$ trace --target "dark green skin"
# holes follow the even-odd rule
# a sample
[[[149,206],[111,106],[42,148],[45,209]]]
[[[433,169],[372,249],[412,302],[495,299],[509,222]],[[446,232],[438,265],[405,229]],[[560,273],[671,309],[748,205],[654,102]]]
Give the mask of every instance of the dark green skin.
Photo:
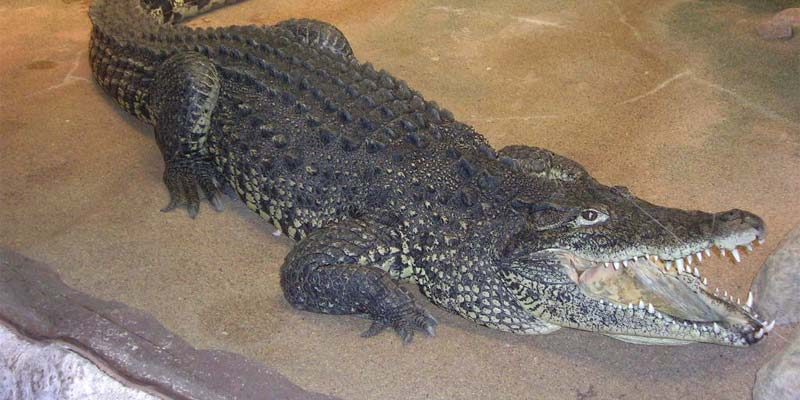
[[[220,189],[228,184],[250,208],[298,242],[281,268],[281,284],[288,302],[299,309],[332,314],[360,314],[374,321],[367,337],[390,326],[409,342],[417,329],[433,335],[436,322],[397,282],[413,280],[433,303],[485,326],[522,334],[548,333],[563,326],[606,333],[741,345],[756,341],[752,334],[757,324],[733,327],[717,335],[703,335],[691,329],[663,329],[663,322],[637,311],[621,313],[585,296],[546,250],[558,248],[595,261],[615,261],[652,253],[667,259],[680,248],[751,230],[763,237],[763,223],[757,216],[737,210],[716,214],[667,209],[643,202],[621,189],[599,185],[576,163],[543,150],[519,145],[496,153],[481,135],[389,74],[356,61],[344,36],[335,27],[319,21],[291,20],[272,27],[235,27],[198,30],[168,24],[227,2],[186,1],[181,8],[164,0],[147,0],[144,6],[133,0],[96,0],[91,9],[92,30],[91,61],[95,79],[126,110],[152,125],[166,165],[164,179],[172,198],[165,211],[185,205],[193,218],[197,214],[202,193],[216,209],[222,208]],[[602,210],[609,220],[589,226],[575,224],[587,209]]]

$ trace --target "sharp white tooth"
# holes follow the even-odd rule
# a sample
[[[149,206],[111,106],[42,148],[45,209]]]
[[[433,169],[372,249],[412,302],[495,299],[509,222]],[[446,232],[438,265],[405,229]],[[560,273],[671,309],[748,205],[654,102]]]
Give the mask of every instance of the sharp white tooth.
[[[720,254],[723,258],[726,254],[726,250],[723,248],[719,247]]]
[[[641,299],[640,298],[638,306],[640,309],[644,309],[645,307],[645,305]]]
[[[696,323],[692,323],[693,328],[696,330],[698,330],[698,327]]]
[[[694,267],[693,274],[696,277],[700,277],[700,273],[698,268],[696,267]]]
[[[628,267],[628,262],[627,260],[623,260],[622,262],[623,266]]]
[[[728,293],[725,289],[724,293],[724,297],[728,297]]]
[[[613,262],[614,269],[617,270],[620,268],[620,263],[615,261],[616,262]]]
[[[734,299],[734,298],[731,294],[729,297],[729,302],[732,303],[733,303]]]
[[[687,264],[690,265],[692,264],[693,260],[692,261],[692,256],[690,255],[686,257]]]
[[[698,260],[698,262],[702,262],[703,259],[702,254],[701,252],[697,252],[695,255]]]
[[[704,277],[703,280],[703,285],[706,286],[708,285],[708,281],[706,277]]]
[[[657,255],[653,255],[653,259],[656,261],[660,260],[659,259],[659,256]]]
[[[731,253],[734,259],[737,263],[741,261],[741,258],[737,248],[735,248],[731,250]]]
[[[715,294],[719,294],[719,288],[715,288]]]
[[[672,262],[668,261],[664,264],[666,271],[670,271],[672,266]]]
[[[765,332],[763,328],[759,328],[755,333],[754,336],[757,339],[759,339],[763,337]]]
[[[604,265],[606,267],[610,267],[610,263],[609,262],[605,262]]]
[[[656,311],[655,310],[653,306],[652,303],[648,303],[647,309],[648,311],[648,313],[652,314]]]
[[[766,330],[766,332],[770,332],[774,327],[775,323],[775,320],[772,321],[763,328]]]
[[[753,295],[751,291],[748,293],[748,297],[746,301],[746,305],[748,308],[752,308],[753,304]]]
[[[752,253],[753,251],[753,246],[751,244],[747,244],[745,247],[747,251],[747,252]]]
[[[737,305],[740,305],[741,303],[740,298],[737,297],[736,301]]]
[[[715,322],[713,324],[713,329],[716,334],[720,333],[720,329],[719,325]]]
[[[705,254],[707,255],[705,256],[711,257],[712,255],[711,249],[709,248],[708,248],[704,250]]]
[[[762,245],[765,243],[765,239],[758,239],[758,243]]]
[[[632,310],[633,309],[633,305],[632,303],[628,303],[628,310]]]
[[[681,258],[679,258],[675,260],[675,262],[677,266],[679,271],[683,272],[684,260]]]

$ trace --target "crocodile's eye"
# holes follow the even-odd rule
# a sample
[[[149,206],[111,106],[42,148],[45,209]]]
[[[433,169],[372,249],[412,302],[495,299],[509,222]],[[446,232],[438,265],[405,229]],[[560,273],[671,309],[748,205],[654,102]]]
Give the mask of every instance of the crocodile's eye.
[[[595,209],[584,209],[578,216],[575,221],[579,225],[585,226],[597,224],[605,221],[608,219],[608,215],[602,212]]]

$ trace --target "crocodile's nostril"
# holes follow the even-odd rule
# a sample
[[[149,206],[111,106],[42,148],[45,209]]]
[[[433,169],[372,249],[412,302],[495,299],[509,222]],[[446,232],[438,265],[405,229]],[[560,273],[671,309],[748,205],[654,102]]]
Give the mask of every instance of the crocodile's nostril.
[[[718,219],[721,221],[726,222],[730,222],[738,219],[742,219],[744,215],[743,216],[744,213],[740,210],[736,209],[718,214]]]

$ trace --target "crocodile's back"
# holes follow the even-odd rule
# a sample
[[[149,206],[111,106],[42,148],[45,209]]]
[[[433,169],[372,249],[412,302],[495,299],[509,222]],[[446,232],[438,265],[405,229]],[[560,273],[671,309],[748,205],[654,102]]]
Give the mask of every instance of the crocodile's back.
[[[152,107],[154,75],[164,61],[178,52],[193,52],[212,62],[221,86],[207,136],[202,137],[202,150],[249,207],[296,239],[347,214],[390,208],[415,232],[432,230],[437,220],[454,221],[456,215],[482,212],[477,205],[495,201],[493,192],[512,172],[497,160],[484,138],[467,126],[454,121],[451,114],[414,92],[402,81],[355,60],[343,36],[334,27],[315,21],[288,21],[272,27],[253,26],[199,29],[160,23],[163,19],[176,20],[181,16],[149,11],[133,0],[100,0],[93,6],[92,65],[96,79],[129,113],[158,126]]]

